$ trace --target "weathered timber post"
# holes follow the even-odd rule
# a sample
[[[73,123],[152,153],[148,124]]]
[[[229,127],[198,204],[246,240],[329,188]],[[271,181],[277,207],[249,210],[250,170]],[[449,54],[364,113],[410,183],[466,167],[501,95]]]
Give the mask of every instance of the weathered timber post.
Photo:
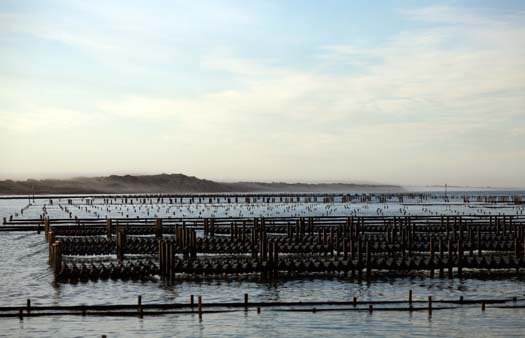
[[[55,277],[57,277],[61,270],[62,266],[62,253],[61,242],[56,240],[54,244],[53,242],[53,269]]]
[[[274,244],[274,256],[273,260],[274,274],[274,278],[278,278],[279,259],[279,253],[278,244],[276,241]]]
[[[462,278],[462,274],[463,254],[462,241],[460,238],[458,241],[458,249],[457,247],[458,253],[458,277],[461,278]]]
[[[444,272],[443,266],[444,264],[443,260],[444,258],[444,254],[443,241],[440,237],[439,242],[439,277],[442,278],[443,278]]]
[[[480,255],[480,257],[482,253],[481,240],[481,225],[478,225],[477,234],[477,243],[478,255]]]
[[[199,319],[202,320],[202,297],[200,294],[198,297],[198,311]]]
[[[163,277],[165,273],[165,269],[164,250],[164,242],[163,240],[159,240],[157,241],[158,245],[159,263],[160,276]]]
[[[160,218],[156,218],[155,221],[155,235],[157,239],[163,238],[162,237],[162,219]]]
[[[55,236],[53,231],[51,229],[48,234],[48,262],[49,264],[53,264],[53,245],[55,241]]]
[[[50,224],[49,219],[50,218],[46,217],[44,219],[44,227],[45,237],[46,241],[50,241],[49,240]]]
[[[106,226],[107,238],[110,239],[112,238],[112,219],[107,219],[106,224]]]
[[[372,266],[370,251],[370,244],[368,240],[367,239],[365,246],[366,244],[366,259],[365,263],[366,267],[366,274],[367,278],[370,278],[371,274],[371,264]]]
[[[433,240],[434,239],[430,238],[429,245],[429,249],[430,259],[429,263],[430,267],[430,277],[434,277],[434,253]]]
[[[123,228],[119,229],[118,229],[116,241],[116,251],[117,257],[119,260],[123,260],[125,255],[126,239],[126,230]]]
[[[447,244],[448,252],[447,262],[448,270],[448,277],[451,278],[453,277],[453,270],[452,272],[453,266],[453,256],[452,245],[452,241],[453,240],[449,239]]]
[[[137,303],[138,309],[137,307],[139,318],[142,318],[143,316],[142,298],[142,296],[141,295],[138,295]]]

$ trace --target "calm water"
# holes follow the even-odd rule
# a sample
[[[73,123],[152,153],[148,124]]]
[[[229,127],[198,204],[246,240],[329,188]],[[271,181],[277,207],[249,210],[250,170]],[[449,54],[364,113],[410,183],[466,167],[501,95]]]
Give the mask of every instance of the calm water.
[[[187,302],[191,294],[202,295],[204,301],[242,301],[243,293],[248,293],[252,301],[278,301],[351,300],[355,296],[362,300],[398,300],[407,298],[408,289],[413,289],[415,299],[424,299],[431,294],[434,299],[471,298],[525,298],[525,277],[452,280],[422,277],[375,279],[369,282],[348,278],[285,280],[275,283],[266,283],[255,278],[239,280],[233,279],[181,282],[169,285],[159,280],[141,281],[106,281],[53,285],[52,276],[47,266],[47,245],[42,235],[30,233],[0,233],[2,244],[0,248],[0,305],[23,305],[28,297],[36,305],[46,305],[135,303],[137,295],[142,294],[143,302]],[[109,337],[210,336],[259,337],[280,336],[298,337],[305,336],[415,336],[430,337],[459,336],[464,337],[525,336],[525,309],[488,309],[482,313],[478,304],[454,310],[435,311],[430,319],[426,312],[319,312],[281,312],[263,309],[260,315],[256,311],[210,314],[205,314],[202,321],[195,315],[173,315],[140,318],[109,318],[69,316],[48,318],[0,319],[0,336],[12,337],[37,336],[47,337],[98,336],[106,333]],[[87,206],[80,200],[75,200],[76,206],[67,206],[73,215],[95,217],[136,215],[165,216],[184,213],[188,216],[220,216],[294,214],[349,214],[357,212],[361,214],[427,214],[445,211],[450,214],[475,213],[510,214],[523,213],[523,209],[504,205],[490,207],[456,204],[428,206],[429,201],[413,201],[415,205],[364,203],[330,204],[312,203],[264,205],[232,205],[216,203],[212,206],[202,205],[167,205],[163,204],[133,205],[103,205]],[[21,215],[20,210],[28,204],[28,200],[1,200],[0,205],[0,217],[31,218],[41,215],[44,201],[36,201]],[[69,212],[61,209],[55,200],[53,206],[47,205],[46,210],[51,217],[68,217]]]

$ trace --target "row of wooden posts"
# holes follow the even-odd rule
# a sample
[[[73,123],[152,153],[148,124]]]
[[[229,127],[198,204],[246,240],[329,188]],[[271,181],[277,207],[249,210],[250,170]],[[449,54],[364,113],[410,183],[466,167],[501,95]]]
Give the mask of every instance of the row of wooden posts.
[[[121,315],[126,316],[133,315],[142,318],[146,315],[172,314],[174,309],[179,314],[187,313],[198,314],[200,320],[206,312],[219,312],[215,310],[208,311],[204,309],[240,309],[245,312],[254,307],[259,315],[263,308],[285,308],[278,311],[320,312],[325,311],[350,311],[355,310],[372,312],[381,310],[394,311],[406,311],[411,312],[425,310],[431,316],[433,310],[448,310],[460,308],[466,305],[479,305],[482,312],[490,305],[494,308],[523,308],[522,304],[517,306],[518,298],[514,297],[507,299],[472,299],[468,300],[461,296],[457,299],[447,300],[435,299],[429,294],[425,300],[413,300],[413,290],[409,289],[407,300],[359,300],[355,295],[351,301],[292,301],[264,302],[258,301],[250,302],[248,293],[243,293],[243,302],[220,302],[204,303],[202,295],[190,295],[188,303],[158,303],[144,304],[141,295],[137,295],[137,304],[83,305],[70,305],[66,306],[54,305],[50,306],[46,305],[41,306],[32,304],[31,299],[27,299],[25,306],[8,306],[0,307],[0,317],[17,317],[23,321],[24,317],[43,316],[86,315],[109,316]],[[416,306],[414,305],[426,303],[426,307]],[[434,307],[436,303],[446,305]],[[393,307],[396,305],[407,305],[402,307]],[[381,305],[390,305],[382,308]],[[513,305],[505,305],[511,302]]]
[[[314,227],[314,218],[295,220],[295,226],[289,223],[286,234],[292,242],[299,243],[311,240],[311,236],[315,235],[318,242],[328,246],[330,255],[353,260],[357,259],[358,265],[366,267],[367,276],[370,274],[371,254],[381,254],[380,249],[374,249],[374,240],[369,238],[370,225],[365,224],[364,218],[347,218],[346,225]],[[466,243],[472,258],[476,246],[478,256],[482,255],[482,230],[491,232],[491,220],[488,226],[469,222],[463,222],[462,218],[454,218],[450,225],[448,221],[429,227],[430,236],[427,242],[427,254],[431,261],[437,256],[442,263],[447,258],[447,265],[439,264],[440,275],[442,277],[444,268],[448,268],[451,277],[453,268],[457,268],[458,273],[461,277]],[[280,243],[274,235],[269,236],[267,220],[263,218],[256,218],[248,229],[246,220],[240,224],[236,221],[230,223],[230,236],[228,237],[231,242],[249,242],[251,258],[265,263],[265,273],[276,276],[280,255],[290,256],[290,252],[282,251],[286,246],[280,247]],[[167,235],[164,239],[162,219],[156,219],[153,232],[158,243],[158,253],[161,275],[173,277],[175,273],[173,269],[174,261],[179,259],[178,255],[182,255],[182,259],[187,260],[196,259],[199,251],[196,228],[175,225],[175,236]],[[416,225],[408,218],[394,218],[392,222],[387,222],[383,230],[384,238],[375,241],[388,244],[396,243],[401,245],[401,258],[410,257],[414,254],[414,244],[422,240],[416,236]],[[511,238],[514,244],[514,258],[524,259],[525,251],[524,223],[508,221],[503,217],[502,233]],[[50,226],[50,220],[45,218],[44,225],[45,235],[49,243],[49,262],[58,269],[62,264],[62,251],[60,238],[56,238],[54,231],[62,227]],[[112,220],[106,220],[107,238],[111,240],[116,232],[116,254],[118,259],[123,260],[125,255],[126,247],[127,226],[119,225],[115,227]],[[215,219],[203,219],[205,237],[214,238]],[[500,232],[500,221],[495,219],[496,233]],[[433,276],[435,269],[431,268],[429,273]],[[473,236],[475,227],[478,235]],[[454,263],[451,259],[456,256]]]

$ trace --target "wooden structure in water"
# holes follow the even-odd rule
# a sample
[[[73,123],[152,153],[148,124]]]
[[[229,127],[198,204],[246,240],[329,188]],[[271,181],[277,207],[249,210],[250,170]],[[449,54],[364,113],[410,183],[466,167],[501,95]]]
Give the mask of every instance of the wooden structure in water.
[[[201,320],[204,313],[229,313],[255,311],[260,315],[262,307],[265,311],[294,312],[309,312],[313,313],[329,311],[346,312],[367,312],[371,314],[375,311],[406,312],[425,311],[432,317],[432,311],[443,310],[450,310],[477,307],[482,311],[497,309],[524,309],[524,299],[516,297],[497,299],[464,299],[462,295],[457,299],[433,299],[431,295],[425,300],[415,300],[412,296],[412,290],[409,290],[407,299],[401,300],[359,300],[354,296],[352,300],[299,301],[277,301],[271,302],[249,301],[249,295],[245,293],[242,301],[224,302],[203,302],[203,297],[199,295],[196,304],[194,295],[190,295],[189,302],[185,303],[143,303],[141,294],[137,298],[137,303],[133,304],[77,305],[36,305],[28,298],[26,304],[19,306],[0,306],[0,318],[18,318],[22,320],[27,317],[76,316],[89,316],[134,317],[155,316],[175,314],[198,314]]]
[[[470,216],[427,216],[387,217],[380,216],[344,217],[200,218],[136,219],[44,219],[43,231],[49,244],[49,260],[58,281],[106,278],[147,278],[153,275],[159,275],[166,279],[247,274],[257,274],[269,279],[284,276],[301,276],[307,274],[371,276],[379,272],[402,274],[420,270],[434,277],[462,277],[464,270],[509,272],[518,274],[525,266],[525,216]]]

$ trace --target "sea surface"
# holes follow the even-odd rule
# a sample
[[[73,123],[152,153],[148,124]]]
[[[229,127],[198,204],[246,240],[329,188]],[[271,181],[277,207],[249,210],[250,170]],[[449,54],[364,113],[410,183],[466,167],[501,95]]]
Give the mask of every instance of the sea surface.
[[[47,264],[47,245],[42,234],[23,232],[0,232],[0,306],[23,306],[29,297],[34,305],[62,305],[136,303],[138,295],[142,295],[143,304],[165,302],[188,302],[191,295],[201,295],[204,302],[242,302],[244,293],[248,293],[251,301],[351,301],[355,296],[360,300],[402,300],[407,298],[409,289],[413,290],[415,300],[426,300],[429,295],[436,299],[497,299],[517,297],[517,305],[525,305],[525,275],[491,276],[466,275],[464,279],[432,278],[422,275],[407,277],[382,276],[367,281],[354,278],[320,278],[284,279],[277,282],[267,282],[256,277],[188,280],[169,284],[158,279],[144,281],[120,280],[54,284],[52,274]],[[360,336],[383,337],[525,337],[525,309],[497,309],[487,305],[486,311],[481,311],[479,304],[462,306],[456,309],[434,311],[431,316],[426,312],[368,311],[290,312],[278,311],[274,308],[263,308],[259,314],[256,310],[206,314],[200,320],[197,314],[184,314],[153,317],[87,317],[74,316],[18,318],[0,318],[0,336],[11,337],[119,337],[213,337],[306,337],[316,336],[337,337]],[[66,200],[54,199],[52,206],[49,200],[13,199],[0,200],[0,218],[38,218],[45,211],[49,217],[113,217],[181,217],[302,215],[364,215],[497,214],[522,215],[525,207],[502,203],[487,204],[473,201],[464,204],[464,196],[468,194],[509,195],[525,196],[525,192],[452,192],[446,204],[442,193],[435,193],[433,197],[406,199],[402,203],[393,199],[386,203],[353,201],[348,203],[297,202],[291,203],[227,203],[221,200],[210,203],[162,203],[155,200],[147,203],[122,204],[120,200],[105,202],[98,198],[88,202],[81,198],[75,198],[69,206]]]

